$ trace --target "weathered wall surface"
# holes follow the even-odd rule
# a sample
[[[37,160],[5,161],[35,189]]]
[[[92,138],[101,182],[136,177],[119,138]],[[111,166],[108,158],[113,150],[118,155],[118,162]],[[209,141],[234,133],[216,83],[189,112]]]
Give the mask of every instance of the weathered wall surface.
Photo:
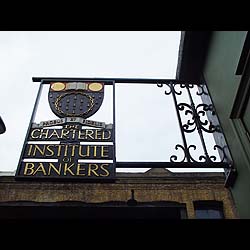
[[[113,201],[125,201],[125,202],[131,198],[131,190],[134,189],[134,198],[139,202],[162,201],[173,201],[186,204],[187,210],[188,218],[195,218],[194,211],[193,201],[200,200],[215,200],[223,202],[225,218],[230,219],[237,218],[237,216],[229,190],[224,187],[224,182],[220,178],[197,180],[162,178],[151,178],[144,180],[137,178],[128,178],[118,179],[116,183],[79,183],[39,182],[35,181],[31,182],[19,181],[15,181],[13,177],[2,177],[0,180],[0,202],[17,201],[53,202],[64,201],[79,201],[93,203]]]
[[[240,119],[231,119],[230,116],[238,89],[240,85],[242,75],[236,75],[236,72],[244,43],[247,33],[246,31],[218,31],[213,33],[203,71],[205,79],[207,84],[222,127],[234,161],[234,166],[237,170],[238,175],[235,183],[232,188],[232,192],[237,209],[241,219],[250,218],[250,197],[248,193],[250,186],[249,178],[250,174],[249,161],[249,141],[246,137],[244,130],[241,126]]]

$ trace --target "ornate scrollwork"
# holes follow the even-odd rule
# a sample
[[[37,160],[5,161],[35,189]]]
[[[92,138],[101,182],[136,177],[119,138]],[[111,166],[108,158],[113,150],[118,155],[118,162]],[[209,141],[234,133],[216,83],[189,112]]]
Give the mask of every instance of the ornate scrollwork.
[[[195,160],[192,156],[190,152],[190,150],[192,147],[195,151],[197,147],[194,145],[190,145],[190,147],[189,145],[187,149],[187,153],[189,156],[191,161],[194,162],[198,163],[199,162]],[[203,155],[201,155],[200,157],[199,155],[199,159],[200,163],[203,159],[206,160],[202,162],[206,162],[207,157]]]
[[[197,90],[196,94],[199,95],[205,94],[203,95],[208,95],[208,94],[204,88],[205,86],[204,84],[200,84],[186,83],[181,83],[180,86],[182,88],[190,88],[188,89],[194,88],[195,84],[198,88],[198,92]]]
[[[184,147],[185,146],[183,146],[179,144],[178,143],[175,147],[175,148],[177,151],[179,147],[180,148],[183,150],[184,154],[184,156],[182,160],[181,161],[177,161],[178,157],[175,155],[173,155],[170,157],[170,161],[173,162],[184,162],[187,156],[186,155],[187,152],[186,151]]]
[[[196,127],[197,127],[196,125],[194,116],[195,116],[192,106],[188,104],[184,103],[179,103],[177,106],[178,110],[183,111],[185,110],[185,115],[190,115],[192,116],[191,119],[187,120],[187,123],[186,124],[182,124],[182,127],[185,132],[190,133],[194,131],[195,131]],[[185,109],[186,107],[186,111]]]
[[[223,162],[227,160],[226,154],[224,148],[222,148],[222,147],[218,145],[214,145],[214,150],[219,149],[221,152],[220,156],[221,154],[221,161],[219,162]],[[215,162],[216,158],[214,155],[214,160]],[[210,158],[211,159],[213,156],[210,157]]]
[[[178,84],[169,82],[168,83],[164,83],[166,85],[169,87],[169,91],[165,90],[165,95],[169,95],[173,92],[177,95],[181,95],[182,93],[182,91],[177,92],[175,88],[175,86]],[[159,87],[163,87],[163,83],[159,83],[157,83],[158,88]]]
[[[186,123],[182,125],[183,130],[188,133],[194,132],[196,128],[202,129],[204,131],[208,133],[212,133],[219,130],[218,129],[218,128],[212,124],[212,122],[207,120],[206,116],[205,116],[207,111],[210,111],[214,116],[215,114],[212,105],[202,104],[197,105],[195,109],[192,105],[191,105],[184,103],[179,103],[177,106],[178,110],[183,111],[185,110],[184,114],[187,115],[192,115],[191,119],[188,119]],[[205,120],[201,118],[203,118],[204,116]]]
[[[170,161],[173,162],[183,162],[188,161],[186,162],[203,163],[212,163],[216,162],[217,159],[217,157],[213,155],[200,155],[198,159],[199,159],[199,161],[195,160],[193,156],[191,155],[190,150],[191,149],[197,150],[195,149],[197,149],[196,145],[189,145],[186,150],[185,147],[179,144],[178,143],[175,147],[176,150],[180,149],[179,148],[183,150],[184,154],[184,158],[180,161],[177,161],[177,157],[178,158],[175,154],[170,157]],[[215,150],[218,149],[222,152],[221,153],[220,155],[222,156],[220,161],[217,161],[218,162],[224,162],[226,159],[226,155],[224,149],[218,145],[214,145],[213,149]]]
[[[212,105],[202,104],[200,104],[196,106],[196,110],[199,120],[199,124],[201,129],[206,132],[208,133],[212,133],[217,131],[218,130],[217,127],[212,124],[212,122],[207,120],[206,115],[205,117],[207,111],[211,112],[212,115],[215,115],[215,112]],[[206,120],[202,120],[202,117],[206,118],[204,119]],[[208,125],[208,129],[207,127],[204,127]]]
[[[212,163],[216,162],[217,158],[216,156],[212,155],[200,155],[199,157],[199,161],[197,161],[192,157],[190,152],[190,148],[194,148],[194,150],[196,150],[196,146],[194,145],[190,145],[187,150],[187,152],[189,156],[192,161],[193,162],[197,162],[198,164],[200,160],[200,162]],[[225,152],[223,148],[218,145],[214,145],[213,149],[215,150],[217,149],[221,150],[221,153],[222,157],[220,161],[218,162],[223,162],[226,158]]]
[[[181,83],[180,86],[182,88],[193,88],[194,86],[194,84],[192,83]]]
[[[165,92],[166,96],[172,94],[176,109],[178,121],[180,126],[183,143],[183,145],[177,144],[174,149],[183,151],[184,156],[171,155],[170,160],[172,162],[186,162],[198,164],[201,163],[206,163],[212,164],[218,161],[216,156],[211,154],[207,152],[206,144],[204,139],[203,132],[209,133],[220,132],[221,130],[219,125],[215,125],[207,118],[216,115],[214,108],[212,104],[207,104],[203,103],[196,105],[193,100],[191,89],[196,86],[198,87],[193,90],[197,90],[196,94],[200,96],[203,95],[209,95],[205,84],[199,84],[187,83],[172,81],[157,83],[157,87],[163,87],[164,84],[169,88]],[[200,153],[195,157],[193,157],[194,153],[197,149],[197,145],[187,145],[185,133],[191,133],[197,130],[201,141],[202,148],[204,153],[200,155]],[[185,87],[186,91],[187,91],[190,103],[183,103],[185,102],[178,103],[175,95],[181,95]],[[214,145],[213,149],[219,151],[221,162],[228,161],[224,149],[218,145]],[[186,116],[184,120],[182,119]],[[178,86],[178,89],[175,87]]]
[[[198,84],[197,87],[198,87],[198,91],[195,93],[200,96],[204,94],[204,95],[208,95],[208,91],[207,93],[204,89],[204,86],[206,85],[202,84]],[[199,91],[200,89],[200,93]]]

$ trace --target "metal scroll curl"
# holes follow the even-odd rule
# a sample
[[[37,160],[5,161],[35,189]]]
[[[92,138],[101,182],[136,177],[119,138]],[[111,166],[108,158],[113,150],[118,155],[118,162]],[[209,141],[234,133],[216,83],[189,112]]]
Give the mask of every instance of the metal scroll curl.
[[[189,88],[194,88],[194,85],[196,85],[198,89],[199,90],[195,93],[200,96],[203,95],[208,95],[208,93],[205,88],[205,85],[204,84],[200,84],[196,83],[198,84],[188,83],[181,83],[180,86],[182,88],[186,88],[191,89]]]
[[[198,161],[196,161],[192,156],[190,152],[191,147],[192,148],[195,150],[196,150],[196,146],[194,145],[190,145],[188,148],[187,153],[188,153],[190,158],[192,161],[193,162],[200,163],[198,162],[213,163],[217,161],[217,157],[213,155],[200,155],[198,159],[200,160]],[[224,159],[226,158],[224,149],[218,145],[214,145],[213,149],[215,150],[217,149],[221,150],[222,156],[221,160],[216,162],[224,162],[222,161],[226,160]]]
[[[211,115],[215,115],[215,112],[213,107],[212,104],[208,105],[209,104],[200,104],[196,106],[196,110],[197,116],[199,122],[200,128],[204,131],[208,133],[212,133],[218,131],[218,129],[217,127],[213,125],[213,123],[206,118],[206,113],[207,112],[211,112]],[[202,116],[203,118],[204,116],[205,120],[202,120]],[[207,126],[208,124],[208,127],[204,127]]]
[[[188,133],[194,132],[197,126],[196,123],[195,113],[191,105],[190,105],[186,103],[179,103],[177,106],[178,110],[180,111],[184,111],[184,113],[186,116],[191,115],[191,119],[188,119],[186,123],[181,125],[184,131]]]
[[[198,91],[195,93],[200,96],[203,95],[208,95],[208,92],[204,89],[205,85],[203,84],[198,84],[197,87],[198,87]]]
[[[197,128],[201,129],[206,132],[208,133],[212,133],[217,131],[218,129],[217,127],[213,125],[211,121],[209,121],[206,117],[206,112],[211,112],[213,116],[214,115],[215,115],[212,105],[202,104],[197,105],[195,108],[192,106],[186,103],[178,103],[177,107],[179,111],[184,111],[184,113],[187,117],[187,115],[191,115],[191,119],[188,119],[186,123],[182,125],[183,130],[188,133],[194,132]],[[204,118],[206,119],[201,119]]]
[[[194,84],[192,83],[180,83],[180,87],[183,88],[189,88],[189,89],[194,87]]]
[[[177,155],[173,155],[170,157],[170,161],[173,162],[192,162],[199,163],[203,162],[208,163],[220,162],[224,162],[226,159],[226,155],[224,149],[218,145],[214,145],[213,149],[216,150],[218,150],[217,149],[221,151],[221,156],[222,156],[220,161],[216,161],[217,159],[217,157],[213,155],[208,156],[204,155],[200,155],[198,159],[199,159],[199,161],[195,160],[193,156],[191,155],[190,150],[191,149],[197,150],[195,149],[197,149],[196,145],[189,145],[186,150],[185,147],[179,144],[178,143],[175,147],[176,150],[181,149],[183,150],[184,156],[181,160],[178,160],[178,156]]]
[[[196,83],[198,84],[190,83],[181,83],[180,86],[182,88],[187,88],[189,89],[194,88],[195,84],[196,85],[198,89],[199,90],[195,93],[200,96],[204,94],[204,95],[208,95],[208,93],[205,88],[205,85],[203,84]]]
[[[171,82],[167,83],[164,83],[167,87],[168,85],[169,90],[167,91],[166,89],[164,93],[166,94],[164,95],[171,95],[169,94],[173,93],[177,95],[181,95],[182,93],[182,91],[177,91],[175,88],[177,84],[176,83],[172,83]],[[158,83],[157,84],[158,87],[163,87],[163,83]],[[178,85],[180,85],[179,83]]]
[[[175,147],[176,150],[180,149],[179,148],[183,150],[184,154],[184,156],[182,160],[180,161],[176,161],[178,160],[178,156],[177,155],[173,155],[170,157],[170,161],[173,162],[185,162],[185,161],[187,157],[187,150],[186,152],[185,147],[179,144],[178,143]]]
[[[215,126],[207,117],[216,116],[214,108],[212,104],[207,104],[203,103],[199,104],[195,104],[193,100],[192,94],[190,90],[196,86],[198,90],[195,95],[208,95],[208,93],[205,85],[201,84],[188,83],[169,81],[170,82],[158,83],[157,84],[158,87],[163,87],[164,84],[168,87],[168,90],[165,90],[165,94],[168,95],[172,94],[177,114],[177,118],[179,123],[181,135],[183,141],[183,145],[179,144],[175,145],[175,150],[181,150],[184,155],[181,159],[175,154],[170,157],[170,161],[173,162],[213,163],[221,160],[221,162],[228,161],[224,149],[218,145],[214,145],[213,150],[219,150],[220,155],[220,159],[217,159],[217,157],[211,153],[210,155],[207,150],[203,132],[210,133],[219,132],[221,131],[219,125]],[[203,151],[203,154],[198,156],[198,159],[193,157],[193,151],[197,150],[197,145],[188,145],[186,138],[185,133],[191,133],[197,131],[200,138]],[[190,103],[180,102],[177,101],[176,95],[181,95],[184,88],[186,89],[189,99]],[[176,85],[178,85],[179,89],[176,89]]]

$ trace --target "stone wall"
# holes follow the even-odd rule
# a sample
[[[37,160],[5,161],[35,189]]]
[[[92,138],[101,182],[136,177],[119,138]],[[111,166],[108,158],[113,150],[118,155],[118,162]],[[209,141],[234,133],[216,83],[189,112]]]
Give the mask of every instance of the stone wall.
[[[173,201],[186,204],[188,218],[195,218],[193,201],[200,200],[214,200],[223,202],[225,219],[231,219],[238,218],[230,191],[224,187],[224,179],[221,173],[213,174],[201,174],[197,175],[185,174],[177,174],[170,175],[169,172],[161,175],[157,172],[154,174],[150,173],[144,174],[120,174],[115,183],[96,183],[64,182],[16,181],[13,176],[4,176],[0,177],[0,202],[21,201],[47,202],[70,201],[80,201],[88,203],[95,203],[113,201],[123,201],[125,202],[131,198],[131,190],[134,190],[134,198],[139,202],[164,201]]]

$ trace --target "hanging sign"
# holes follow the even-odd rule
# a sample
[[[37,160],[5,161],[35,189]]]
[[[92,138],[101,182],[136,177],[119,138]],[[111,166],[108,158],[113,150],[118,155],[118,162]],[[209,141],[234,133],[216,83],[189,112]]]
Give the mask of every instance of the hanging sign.
[[[80,82],[51,82],[48,94],[48,101],[51,109],[54,114],[59,117],[58,119],[43,121],[39,123],[32,123],[27,134],[27,138],[24,144],[18,168],[16,172],[16,179],[33,179],[37,178],[45,180],[57,179],[70,180],[74,179],[79,180],[97,180],[114,179],[115,174],[114,159],[113,126],[100,121],[95,121],[87,119],[98,111],[103,103],[105,86],[103,82],[96,82],[82,81]]]

